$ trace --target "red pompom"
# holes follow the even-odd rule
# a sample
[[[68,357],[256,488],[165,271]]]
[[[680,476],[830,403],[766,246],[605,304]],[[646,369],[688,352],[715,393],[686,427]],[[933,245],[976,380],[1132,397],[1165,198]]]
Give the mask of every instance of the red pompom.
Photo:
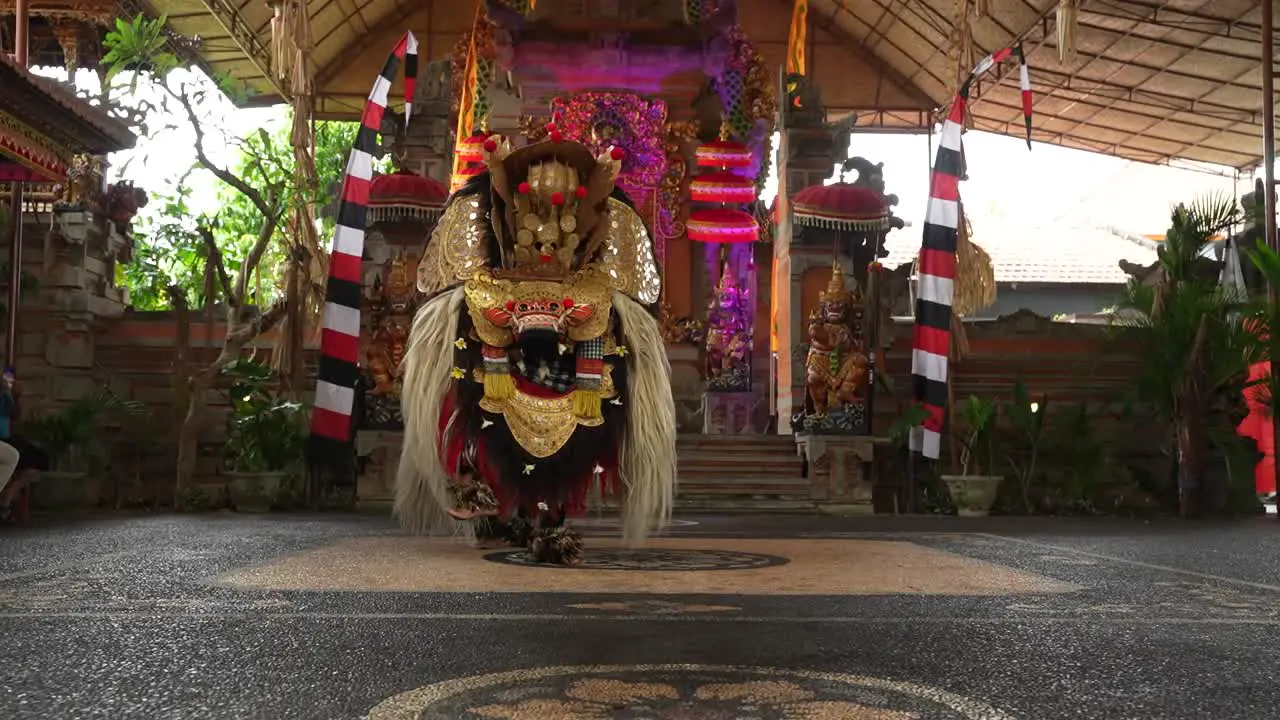
[[[515,308],[515,302],[509,299],[505,304],[505,308],[507,312],[513,312]]]
[[[550,199],[552,205],[557,206],[562,206],[565,201],[564,195],[560,192],[552,192]]]
[[[543,263],[549,263],[553,260],[553,256],[546,254],[542,254],[540,257],[540,261]]]
[[[616,161],[622,160],[625,156],[625,152],[622,148],[614,146],[610,149],[609,153],[611,158]]]
[[[565,297],[562,302],[562,305],[566,310],[574,308],[574,299]]]
[[[580,185],[575,188],[574,194],[577,199],[582,199],[586,197],[587,193],[587,189],[583,186]]]
[[[518,185],[517,189],[520,194],[527,195],[530,191],[530,186],[528,182],[522,182]]]
[[[498,147],[497,141],[491,138],[485,141],[483,146],[485,151],[491,153],[496,151]]]
[[[550,140],[555,143],[559,143],[563,141],[563,135],[558,131],[552,131],[550,134]]]
[[[549,133],[557,131],[557,126],[554,121],[546,124],[545,128]]]

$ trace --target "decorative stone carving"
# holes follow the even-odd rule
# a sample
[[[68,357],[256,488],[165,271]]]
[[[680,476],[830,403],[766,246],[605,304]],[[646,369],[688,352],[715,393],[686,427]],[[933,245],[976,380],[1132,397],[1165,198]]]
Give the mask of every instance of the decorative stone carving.
[[[365,357],[366,379],[364,423],[366,427],[380,429],[401,429],[403,422],[399,405],[401,385],[401,366],[407,347],[409,333],[418,298],[415,273],[417,258],[405,252],[394,252],[381,271],[375,277],[366,299],[370,320],[368,338],[365,344]]]
[[[701,433],[716,435],[753,434],[762,430],[755,427],[754,416],[758,399],[755,392],[730,392],[704,393],[702,403],[703,428]]]
[[[805,377],[807,397],[804,425],[808,431],[823,433],[865,433],[868,428],[868,397],[870,377],[870,362],[864,351],[862,332],[863,308],[861,297],[854,291],[846,290],[844,274],[837,264],[833,264],[831,283],[821,297],[820,305],[809,317],[809,345],[806,357]]]
[[[359,430],[356,436],[356,452],[361,461],[361,468],[357,483],[357,495],[361,501],[383,502],[390,501],[394,494],[395,481],[403,436],[399,431]]]
[[[872,472],[874,457],[874,439],[870,437],[848,437],[801,434],[796,438],[801,452],[809,464],[808,476],[811,482],[811,498],[816,501],[863,506],[871,513],[873,486]]]
[[[751,388],[751,360],[754,332],[751,314],[751,294],[749,289],[739,288],[730,265],[726,263],[714,296],[708,304],[708,319],[706,327],[706,377],[708,390],[715,392],[741,392]]]

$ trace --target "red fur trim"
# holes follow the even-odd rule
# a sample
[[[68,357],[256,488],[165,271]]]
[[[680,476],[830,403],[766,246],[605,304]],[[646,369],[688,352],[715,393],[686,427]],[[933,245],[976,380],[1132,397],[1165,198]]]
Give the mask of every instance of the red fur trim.
[[[559,393],[518,376],[514,376],[515,383],[520,392],[524,394],[539,398],[549,399],[560,398],[571,393]]]

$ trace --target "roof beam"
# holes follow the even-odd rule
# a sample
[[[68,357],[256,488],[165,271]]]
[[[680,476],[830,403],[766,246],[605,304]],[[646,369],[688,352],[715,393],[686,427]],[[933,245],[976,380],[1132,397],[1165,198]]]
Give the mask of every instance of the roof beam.
[[[1000,122],[1018,130],[1023,130],[1022,110],[1021,105],[988,96],[983,101],[982,108],[994,107],[1009,111],[1010,115],[1008,121],[992,116],[985,117],[990,121]],[[1221,137],[1234,134],[1249,139],[1250,135],[1230,130],[1219,130],[1198,126],[1186,126],[1206,131],[1206,138],[1197,143],[1197,147],[1203,147],[1214,152],[1243,155],[1239,149],[1216,146],[1208,141],[1215,137]],[[1147,137],[1162,142],[1188,146],[1188,141],[1184,138],[1169,137],[1147,130],[1135,133],[1123,130],[1128,136],[1123,140],[1113,144],[1117,147],[1130,147],[1126,144],[1139,137]],[[1117,128],[1102,123],[1092,117],[1079,121],[1059,118],[1061,122],[1074,124],[1079,127],[1087,127],[1111,133],[1118,132]],[[1060,134],[1072,134],[1073,130],[1067,130]],[[987,114],[980,112],[974,112],[980,117]],[[1149,127],[1156,128],[1158,121]]]
[[[838,15],[842,14],[848,17],[851,22],[862,25],[867,28],[866,39],[860,40],[854,37],[854,41],[864,44],[869,40],[874,38],[886,45],[905,57],[911,58],[912,55],[904,50],[885,35],[880,34],[864,21],[841,3],[837,2],[836,7],[838,11],[832,11],[831,22],[839,25]],[[911,87],[919,87],[915,80],[922,72],[944,88],[943,94],[945,95],[950,84],[935,74],[922,64],[919,70],[909,76],[904,76],[904,81]],[[941,102],[926,92],[926,96],[936,105]],[[916,34],[921,34],[908,24],[903,25]],[[873,4],[883,9],[877,0]],[[847,35],[853,36],[852,31],[846,31]]]
[[[1022,5],[1026,7],[1035,17],[1026,30],[1016,33],[1006,25],[996,20],[994,15],[988,15],[985,19],[989,19],[1003,32],[1009,35],[1012,40],[1007,44],[1011,45],[1023,35],[1044,22],[1045,18],[1056,10],[1057,5],[1051,3],[1045,10],[1039,10],[1026,0],[1022,0]],[[920,64],[920,69],[910,77],[914,77],[926,68],[940,53],[949,52],[949,48],[936,43],[934,49]],[[937,29],[934,23],[919,12],[914,5],[904,5],[904,10],[908,9],[922,21]],[[919,37],[928,41],[922,34],[917,31],[909,23],[905,25]],[[1000,68],[996,68],[997,78],[1003,79],[1003,72]],[[935,14],[941,15],[932,6],[922,5]],[[1037,46],[1027,53],[1028,56],[1040,47]],[[958,89],[948,86],[951,91]],[[880,0],[874,0],[878,5]]]
[[[1216,115],[1186,108],[1172,108],[1165,104],[1146,102],[1139,97],[1129,96],[1128,92],[1116,91],[1110,99],[1126,102],[1131,107],[1113,108],[1112,104],[1104,103],[1099,98],[1105,98],[1100,91],[1110,90],[1105,88],[1077,89],[1066,84],[1052,84],[1038,80],[1034,74],[1032,80],[1033,95],[1039,100],[1051,96],[1061,101],[1102,109],[1112,108],[1121,113],[1154,119],[1166,119],[1170,111],[1181,111],[1193,118],[1197,115],[1204,117],[1212,117],[1218,120],[1236,125],[1259,125],[1259,118],[1240,115],[1231,117],[1220,117]],[[1218,132],[1225,132],[1224,128],[1214,125],[1198,123],[1190,119],[1176,119],[1176,123]],[[1058,93],[1070,93],[1075,96],[1062,95]]]
[[[1212,36],[1224,36],[1234,39],[1257,42],[1261,42],[1261,26],[1238,19],[1210,15],[1167,7],[1167,2],[1156,3],[1139,0],[1095,0],[1079,12],[1105,16],[1123,20],[1140,22],[1160,27],[1200,32]],[[1161,16],[1168,18],[1162,21]]]
[[[1222,81],[1171,69],[1172,64],[1160,67],[1134,59],[1116,60],[1111,59],[1102,54],[1092,53],[1077,49],[1076,54],[1088,60],[1075,75],[1081,79],[1091,79],[1086,76],[1081,75],[1081,71],[1094,61],[1098,60],[1120,63],[1127,66],[1156,73],[1143,82],[1165,75],[1176,78],[1219,85],[1252,92],[1260,92],[1258,87],[1231,81]],[[1176,46],[1185,52],[1174,63],[1183,60],[1192,52],[1199,51],[1199,47]],[[1164,43],[1160,40],[1132,36],[1153,43]],[[1056,40],[1047,44],[1047,47],[1056,49],[1057,45]],[[1184,98],[1194,103],[1198,98]]]
[[[315,74],[314,84],[317,89],[322,88],[341,71],[347,68],[351,61],[369,48],[363,43],[353,40],[322,67],[318,68]],[[423,6],[413,2],[402,1],[390,12],[384,15],[368,28],[367,37],[376,37],[390,27],[400,25],[405,20],[423,8]],[[423,67],[433,59],[429,57],[420,58]]]
[[[1169,69],[1175,64],[1184,60],[1215,36],[1206,34],[1200,40],[1197,46],[1183,49],[1179,57],[1161,69],[1141,64],[1133,60],[1119,61],[1119,66],[1103,78],[1103,82],[1109,82],[1127,66],[1139,67],[1145,70],[1154,71],[1152,75],[1140,82],[1139,85],[1149,82],[1163,75],[1169,75],[1208,83],[1211,87],[1194,98],[1182,98],[1181,102],[1189,103],[1186,110],[1190,112],[1199,112],[1208,115],[1204,108],[1207,104],[1204,99],[1217,90],[1219,86],[1224,85],[1244,90],[1251,94],[1255,92],[1255,88],[1230,82],[1215,82],[1211,79],[1177,72]],[[1123,144],[1130,143],[1168,122],[1167,118],[1155,119],[1144,128],[1119,142]],[[1114,33],[1119,36],[1114,39],[1108,49],[1103,51],[1104,55],[1113,47],[1134,34],[1140,25],[1136,23],[1125,31]],[[1094,121],[1108,110],[1113,109],[1120,99],[1111,102],[1109,107],[1097,110],[1077,123],[1076,128],[1083,127],[1085,123]],[[1100,57],[1096,55],[1086,55],[1092,59],[1071,75],[1079,78],[1082,71]],[[1198,143],[1194,141],[1182,141],[1180,152],[1187,152],[1195,148]],[[1143,40],[1147,45],[1137,56],[1160,43],[1160,39],[1150,38]],[[1043,34],[1042,45],[1049,35],[1048,22],[1039,29]],[[1244,109],[1252,123],[1253,113]],[[1171,104],[1176,108],[1178,100],[1173,100]],[[1167,96],[1171,100],[1178,96]],[[1065,132],[1072,133],[1074,128]],[[1205,4],[1209,4],[1209,0],[1205,0]]]
[[[276,77],[272,69],[269,50],[236,8],[231,4],[230,0],[200,0],[223,29],[260,73],[269,85],[283,98],[290,97]]]
[[[1198,51],[1205,54],[1257,63],[1260,57],[1256,53],[1252,54],[1199,46]],[[1161,36],[1154,36],[1149,32],[1140,32],[1135,29],[1129,36],[1139,39],[1156,42],[1181,49],[1190,49],[1197,47]],[[1089,22],[1083,17],[1076,21],[1081,28],[1085,28],[1092,32],[1118,35],[1121,32],[1111,27]],[[1087,8],[1081,8],[1081,14],[1101,15],[1101,14]]]
[[[1196,149],[1206,144],[1208,139],[1207,137],[1197,142],[1188,146],[1188,150]],[[1261,72],[1261,68],[1255,68],[1242,73],[1240,77],[1236,78],[1236,81],[1248,75]],[[1157,121],[1150,126],[1153,128],[1157,127],[1163,123],[1163,121]],[[1262,160],[1262,158],[1258,155],[1257,160]],[[1261,133],[1261,128],[1259,128],[1259,133]],[[1249,159],[1253,161],[1253,156]],[[1254,136],[1256,140],[1257,135]]]

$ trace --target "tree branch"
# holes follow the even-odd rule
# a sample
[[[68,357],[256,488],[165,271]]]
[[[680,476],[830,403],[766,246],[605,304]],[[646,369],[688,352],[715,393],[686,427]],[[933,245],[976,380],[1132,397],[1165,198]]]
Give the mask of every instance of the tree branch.
[[[269,245],[279,223],[279,215],[264,216],[264,223],[254,244],[246,256],[237,279],[235,289],[237,301],[243,304],[252,272],[256,269]]]
[[[211,229],[201,223],[195,228],[203,241],[207,252],[207,262],[212,264],[222,292],[229,306],[234,308],[239,306],[241,298],[233,294],[233,289],[221,253]]]
[[[249,280],[262,258],[279,223],[283,211],[276,207],[276,199],[271,192],[266,193],[250,185],[237,175],[213,163],[206,154],[204,129],[191,101],[186,93],[175,91],[166,80],[159,85],[183,107],[195,135],[195,150],[198,163],[219,179],[248,198],[263,217],[264,223],[254,244],[242,265],[232,293],[228,295],[228,304],[243,305]]]
[[[287,302],[285,297],[281,297],[264,311],[247,324],[228,333],[226,339],[226,346],[242,345],[247,343],[270,330],[282,321],[287,311]]]

